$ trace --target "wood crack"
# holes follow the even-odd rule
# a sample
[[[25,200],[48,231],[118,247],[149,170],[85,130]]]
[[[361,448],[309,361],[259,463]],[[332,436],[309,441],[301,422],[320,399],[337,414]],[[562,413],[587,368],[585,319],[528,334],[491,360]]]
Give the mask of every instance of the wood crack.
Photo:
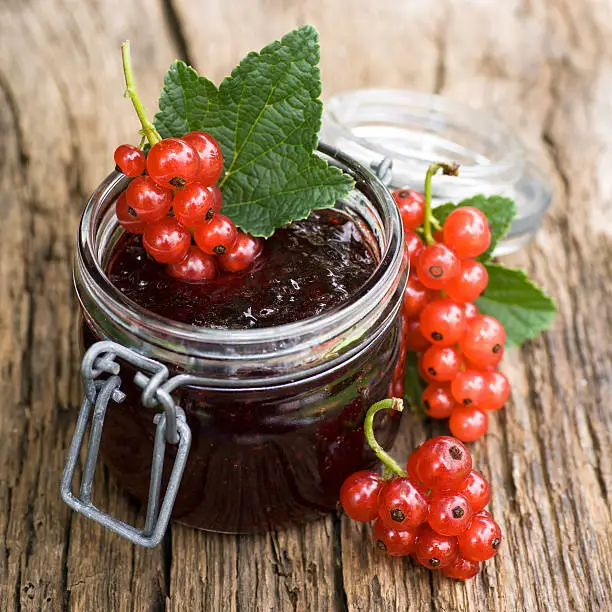
[[[344,573],[342,555],[341,518],[336,512],[332,518],[331,526],[332,524],[333,552],[335,561],[334,565],[335,573],[335,578],[334,582],[336,586],[337,598],[336,603],[337,609],[343,612],[349,609],[347,592],[346,592],[344,580]]]
[[[15,589],[14,598],[14,604],[16,612],[21,612],[21,591],[22,571],[22,567],[20,562],[18,569]]]
[[[72,525],[72,515],[67,517],[64,527],[64,546],[62,554],[61,576],[62,578],[62,600],[64,609],[68,609],[70,601],[70,592],[68,584],[68,561],[70,548],[70,544]]]
[[[161,0],[162,7],[165,19],[178,52],[179,58],[189,65],[194,67],[194,60],[190,50],[188,41],[182,25],[181,20],[175,6],[174,0]]]
[[[437,94],[441,94],[446,84],[446,72],[447,68],[446,63],[447,44],[446,29],[448,22],[449,7],[445,1],[443,15],[438,24],[438,29],[435,36],[436,57],[434,75],[434,84],[433,91]]]

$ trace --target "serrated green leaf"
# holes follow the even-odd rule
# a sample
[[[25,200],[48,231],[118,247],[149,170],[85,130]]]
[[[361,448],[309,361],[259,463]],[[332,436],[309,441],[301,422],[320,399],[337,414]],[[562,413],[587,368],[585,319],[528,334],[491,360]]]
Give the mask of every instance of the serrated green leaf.
[[[422,394],[426,385],[419,373],[418,366],[418,357],[416,353],[408,352],[406,357],[405,364],[404,389],[404,398],[410,409],[416,416],[423,419],[427,417],[422,404]]]
[[[528,339],[534,337],[549,327],[555,315],[556,307],[553,299],[534,283],[528,279],[526,274],[523,270],[511,269],[498,264],[485,263],[490,278],[487,287],[482,295],[475,301],[481,313],[495,317],[502,323],[506,331],[506,346],[518,346]]]
[[[180,62],[174,64],[166,77],[155,125],[162,136],[180,136],[191,130],[201,130],[212,134],[221,145],[225,161],[225,175],[220,184],[224,197],[224,212],[243,230],[257,236],[269,237],[276,228],[295,220],[307,217],[311,210],[329,206],[349,192],[353,185],[352,179],[314,154],[318,139],[322,113],[318,38],[316,30],[311,26],[304,26],[265,47],[261,52],[248,54],[216,90],[214,85]]]
[[[433,211],[435,217],[442,224],[451,212],[457,208],[467,206],[472,206],[482,211],[490,222],[492,239],[489,249],[477,258],[481,261],[487,261],[490,257],[499,240],[507,233],[516,214],[516,204],[512,199],[497,195],[487,196],[480,194],[467,199],[463,200],[457,204],[451,203],[447,203],[437,207]]]
[[[195,70],[181,61],[174,61],[164,78],[164,86],[160,95],[159,104],[160,111],[155,115],[154,122],[155,126],[162,138],[183,136],[187,132],[200,129],[202,125],[211,125],[214,121],[212,113],[217,107],[218,90],[214,84],[204,77],[198,75]]]

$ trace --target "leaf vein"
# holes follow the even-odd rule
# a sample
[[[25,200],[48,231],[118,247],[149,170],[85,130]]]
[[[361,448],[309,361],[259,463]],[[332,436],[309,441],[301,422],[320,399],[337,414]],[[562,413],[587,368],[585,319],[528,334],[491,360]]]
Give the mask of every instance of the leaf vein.
[[[246,146],[264,112],[270,105],[269,103],[273,95],[278,88],[280,83],[287,75],[295,62],[292,58],[286,69],[272,87],[266,100],[255,120],[251,125],[249,130],[241,145],[240,149],[235,149],[234,155],[231,163],[220,185],[220,188],[229,178],[233,172],[238,172],[232,168],[236,161]],[[237,107],[236,115],[239,116],[244,96],[244,81],[243,79],[241,94]],[[237,119],[234,135],[234,145],[237,146],[237,137],[239,122]]]

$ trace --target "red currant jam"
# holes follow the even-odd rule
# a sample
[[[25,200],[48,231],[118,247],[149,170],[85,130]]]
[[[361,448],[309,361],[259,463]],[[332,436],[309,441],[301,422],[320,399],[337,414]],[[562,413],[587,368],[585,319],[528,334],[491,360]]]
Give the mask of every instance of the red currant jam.
[[[148,310],[177,321],[203,327],[237,329],[269,327],[309,318],[330,310],[342,304],[362,286],[373,272],[377,262],[354,222],[341,212],[331,209],[313,212],[308,219],[296,222],[275,232],[271,238],[265,241],[263,251],[252,266],[242,273],[222,275],[213,280],[200,283],[189,283],[169,277],[164,267],[147,256],[139,235],[126,234],[116,249],[108,268],[108,274],[112,283],[129,298]]]
[[[341,484],[349,474],[374,462],[362,432],[365,413],[369,405],[398,391],[395,369],[399,357],[400,315],[390,317],[374,331],[350,340],[357,348],[345,358],[333,360],[314,373],[268,384],[268,371],[262,368],[257,384],[246,387],[225,379],[214,385],[179,387],[172,396],[185,412],[192,434],[191,448],[172,518],[199,528],[232,533],[260,531],[316,518],[335,508]],[[364,235],[350,218],[337,210],[322,210],[277,232],[267,242],[254,267],[241,274],[220,276],[213,281],[193,285],[167,276],[163,267],[147,259],[138,236],[122,236],[108,260],[107,273],[113,284],[130,299],[154,313],[194,326],[239,329],[278,326],[339,309],[368,281],[378,263]],[[154,428],[151,411],[141,406],[140,391],[132,382],[134,372],[129,365],[121,363],[122,390],[128,395],[123,403],[107,411],[101,448],[106,463],[122,486],[142,501],[147,500]],[[387,448],[396,435],[399,414],[382,414],[376,423],[376,436]],[[85,322],[84,337],[86,348],[100,339]],[[176,448],[168,444],[166,451],[168,472]],[[166,363],[172,375],[182,371],[171,363]]]

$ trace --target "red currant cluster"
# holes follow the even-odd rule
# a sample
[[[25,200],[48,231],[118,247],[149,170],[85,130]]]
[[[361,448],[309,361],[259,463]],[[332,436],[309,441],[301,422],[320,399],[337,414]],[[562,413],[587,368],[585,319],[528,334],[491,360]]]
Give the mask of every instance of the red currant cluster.
[[[456,208],[432,236],[428,224],[433,222],[423,195],[413,190],[401,189],[392,193],[401,213],[411,268],[403,303],[403,351],[411,350],[419,353],[419,371],[422,378],[429,384],[423,393],[422,400],[425,411],[431,418],[448,418],[452,435],[467,443],[482,437],[487,430],[488,412],[500,409],[508,399],[510,387],[507,377],[496,369],[504,353],[505,331],[500,322],[490,316],[480,314],[474,302],[488,285],[488,274],[484,265],[475,259],[490,247],[491,233],[486,216],[478,209],[468,206]]]
[[[355,521],[364,522],[375,521],[373,531],[376,545],[392,556],[412,556],[418,563],[431,570],[440,570],[446,576],[461,580],[472,578],[480,571],[480,562],[490,559],[497,553],[502,541],[501,529],[485,507],[491,499],[491,484],[477,471],[472,469],[472,458],[466,447],[456,438],[441,436],[427,440],[409,456],[406,473],[392,466],[393,471],[403,475],[385,480],[372,471],[359,471],[348,477],[342,485],[340,496],[342,506],[347,515]],[[389,466],[389,459],[382,459]]]
[[[116,202],[116,215],[123,228],[130,233],[141,234],[143,245],[148,254],[158,262],[166,264],[168,273],[177,278],[191,281],[212,280],[219,270],[226,272],[239,272],[251,264],[261,251],[262,245],[260,240],[238,230],[232,221],[221,213],[223,198],[217,183],[223,171],[223,158],[218,142],[208,133],[195,131],[178,138],[167,138],[154,143],[146,157],[142,150],[131,145],[121,145],[115,150],[114,158],[117,168],[128,176],[135,177]]]

